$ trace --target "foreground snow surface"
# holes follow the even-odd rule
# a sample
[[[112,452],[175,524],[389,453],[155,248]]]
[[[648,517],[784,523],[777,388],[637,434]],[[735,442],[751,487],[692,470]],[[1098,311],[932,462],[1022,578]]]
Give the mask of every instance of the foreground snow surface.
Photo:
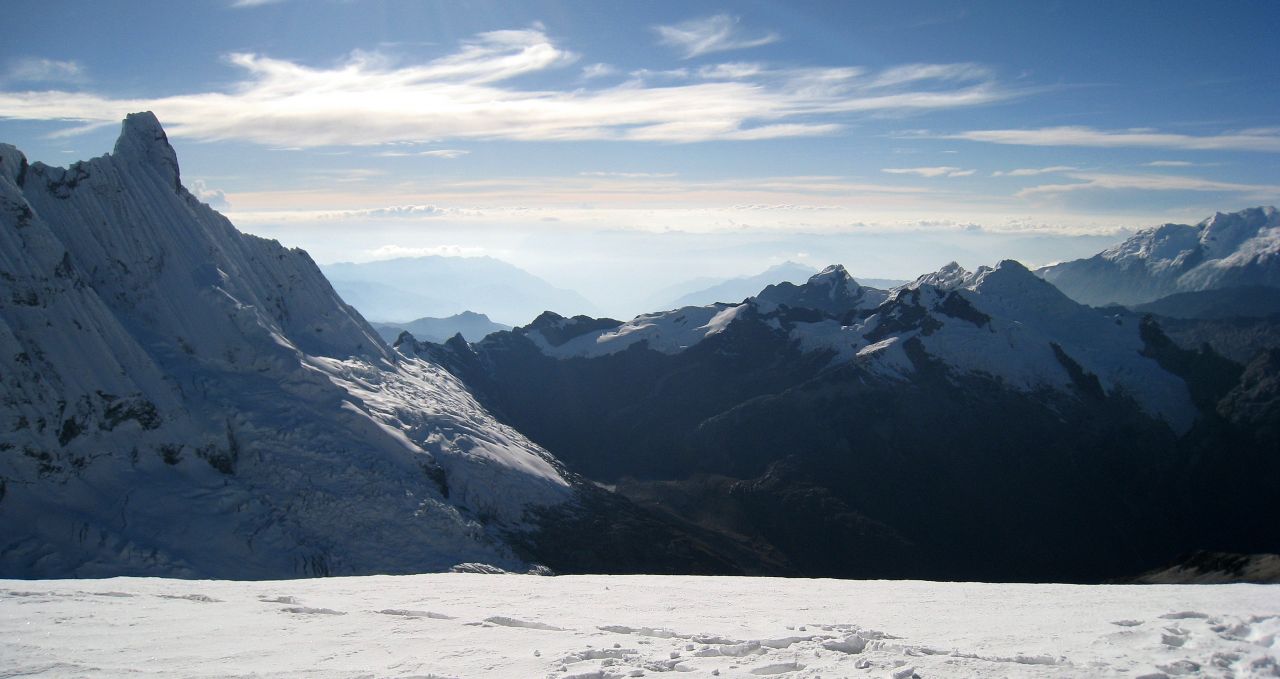
[[[1090,586],[645,576],[522,576],[441,574],[247,582],[143,579],[0,581],[0,676],[197,676],[614,678],[678,672],[691,677],[725,677],[1178,676],[1275,676],[1280,660],[1280,586],[1248,585],[1156,586]]]

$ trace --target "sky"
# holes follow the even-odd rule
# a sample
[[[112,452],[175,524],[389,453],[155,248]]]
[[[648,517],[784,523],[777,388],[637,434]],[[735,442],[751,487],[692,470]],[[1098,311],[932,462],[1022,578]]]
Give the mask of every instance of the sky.
[[[0,46],[0,140],[49,165],[63,165],[109,152],[125,113],[152,109],[168,130],[189,189],[247,231],[306,249],[321,263],[431,254],[498,257],[592,298],[614,313],[681,279],[752,274],[788,259],[814,266],[842,262],[857,276],[909,279],[954,260],[970,268],[1012,257],[1034,266],[1091,254],[1139,229],[1170,221],[1194,223],[1216,212],[1280,203],[1280,55],[1271,38],[1280,33],[1280,2],[860,2],[560,2],[384,0],[231,0],[93,3],[48,1],[8,4],[6,38]]]

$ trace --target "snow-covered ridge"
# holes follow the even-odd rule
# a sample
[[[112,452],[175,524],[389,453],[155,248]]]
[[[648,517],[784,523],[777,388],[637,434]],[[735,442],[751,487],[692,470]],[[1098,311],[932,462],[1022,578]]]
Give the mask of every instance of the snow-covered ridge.
[[[1217,213],[1195,225],[1167,224],[1144,230],[1091,258],[1046,267],[1037,272],[1079,301],[1099,306],[1109,303],[1138,304],[1176,293],[1237,286],[1260,285],[1280,287],[1280,212],[1274,207],[1256,207],[1233,213]]]
[[[1144,345],[1137,322],[1117,316],[1109,317],[1075,302],[1015,261],[1007,260],[971,273],[953,263],[892,293],[891,299],[866,318],[846,326],[829,321],[796,325],[791,335],[808,348],[835,350],[839,360],[856,360],[889,377],[907,377],[914,369],[904,350],[907,340],[916,340],[928,355],[943,362],[952,371],[993,376],[1011,388],[1031,392],[1042,389],[1067,390],[1074,385],[1070,361],[1097,378],[1105,393],[1123,392],[1134,397],[1149,414],[1162,418],[1181,431],[1190,425],[1196,414],[1186,385],[1180,378],[1163,370],[1155,360],[1141,355]]]
[[[887,297],[887,292],[859,285],[841,265],[832,265],[815,274],[802,286],[785,283],[768,286],[757,295],[737,304],[719,303],[644,314],[624,323],[610,320],[581,317],[566,319],[549,312],[517,331],[530,339],[543,353],[556,358],[591,358],[617,353],[642,343],[649,349],[666,354],[678,353],[723,332],[738,319],[761,316],[776,319],[782,306],[810,309],[837,316],[861,309],[873,308]]]
[[[526,508],[564,502],[574,493],[553,457],[488,414],[456,379],[422,359],[395,354],[351,307],[344,304],[305,252],[242,233],[182,187],[176,155],[152,113],[129,115],[112,153],[64,168],[30,163],[12,146],[0,145],[0,412],[0,573],[25,576],[129,574],[246,577],[433,570],[473,560],[521,567],[498,534],[523,527]]]

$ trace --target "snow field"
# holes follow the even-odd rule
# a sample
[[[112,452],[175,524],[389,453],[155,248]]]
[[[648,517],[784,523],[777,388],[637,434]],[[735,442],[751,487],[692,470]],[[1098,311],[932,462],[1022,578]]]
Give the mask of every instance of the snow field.
[[[550,578],[512,575],[437,574],[249,582],[121,578],[105,580],[0,581],[0,676],[177,676],[609,678],[652,676],[674,671],[689,677],[865,677],[1274,676],[1280,669],[1280,587],[1255,585],[1171,586],[1093,586],[648,576],[567,576]]]

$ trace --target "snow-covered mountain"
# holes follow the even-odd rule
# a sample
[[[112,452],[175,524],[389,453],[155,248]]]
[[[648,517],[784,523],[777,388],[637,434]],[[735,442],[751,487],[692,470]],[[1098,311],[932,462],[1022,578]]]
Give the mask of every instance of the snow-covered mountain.
[[[1042,268],[1036,272],[1078,302],[1097,306],[1114,303],[1123,305],[1142,304],[1176,293],[1245,286],[1280,287],[1280,212],[1274,207],[1255,207],[1232,213],[1218,213],[1196,225],[1168,224],[1142,231],[1127,240],[1092,257]]]
[[[1253,517],[1278,509],[1257,484],[1280,474],[1266,421],[1273,409],[1267,362],[1250,371],[1211,352],[1179,348],[1152,322],[1125,310],[1103,311],[1077,303],[1014,260],[970,272],[953,263],[890,292],[861,286],[841,266],[830,266],[801,285],[777,284],[740,303],[687,307],[622,321],[545,314],[528,326],[490,335],[475,345],[452,341],[443,346],[402,341],[401,351],[433,358],[467,383],[509,422],[585,477],[614,486],[631,500],[753,547],[785,572],[824,576],[873,577],[1084,579],[1130,575],[1215,539],[1240,551],[1259,551],[1274,541]],[[1187,499],[1232,488],[1242,499],[1206,510]]]
[[[241,578],[438,570],[468,560],[520,568],[525,561],[508,546],[506,535],[532,529],[528,512],[573,503],[575,488],[556,460],[515,430],[496,421],[453,375],[426,361],[397,354],[337,294],[305,252],[242,233],[182,186],[175,152],[152,113],[130,114],[112,153],[65,168],[29,163],[15,147],[0,144],[0,570],[15,577],[132,574]]]
[[[513,265],[490,257],[461,257],[423,256],[359,263],[336,263],[323,266],[322,270],[342,297],[369,319],[380,322],[401,323],[424,317],[446,317],[468,311],[482,313],[499,323],[514,324],[526,323],[547,309],[567,314],[593,313],[595,306],[577,292],[555,287],[543,279]]]

